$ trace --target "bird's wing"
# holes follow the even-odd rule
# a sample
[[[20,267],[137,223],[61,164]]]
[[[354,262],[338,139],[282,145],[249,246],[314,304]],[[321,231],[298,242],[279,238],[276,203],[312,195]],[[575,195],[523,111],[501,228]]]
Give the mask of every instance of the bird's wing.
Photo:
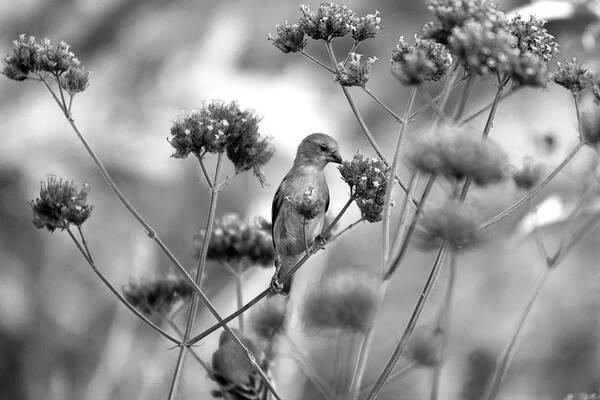
[[[272,230],[276,229],[275,228],[276,221],[279,215],[279,213],[286,201],[285,186],[287,186],[286,178],[285,177],[279,186],[275,194],[272,204],[272,217],[271,221],[272,225]],[[275,247],[275,236],[273,233],[272,236],[274,245]]]

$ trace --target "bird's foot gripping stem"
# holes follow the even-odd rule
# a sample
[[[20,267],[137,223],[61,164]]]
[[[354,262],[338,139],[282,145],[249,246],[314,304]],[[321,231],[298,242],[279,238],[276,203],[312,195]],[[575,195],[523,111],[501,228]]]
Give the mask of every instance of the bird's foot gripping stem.
[[[325,238],[320,234],[316,236],[314,240],[314,244],[316,245],[318,249],[323,250],[327,242]]]
[[[273,294],[283,294],[284,288],[284,284],[278,280],[278,274],[275,274],[272,279],[270,285],[270,289]]]

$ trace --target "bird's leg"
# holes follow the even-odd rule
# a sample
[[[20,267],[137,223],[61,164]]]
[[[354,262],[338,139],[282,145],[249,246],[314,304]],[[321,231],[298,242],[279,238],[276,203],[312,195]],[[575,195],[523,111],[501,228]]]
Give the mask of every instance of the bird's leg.
[[[319,248],[317,249],[323,249],[327,242],[325,238],[324,238],[322,234],[318,234],[315,238],[314,240],[314,244]]]
[[[275,272],[272,278],[270,285],[270,289],[272,293],[277,294],[281,294],[283,290],[284,286],[279,280],[279,275],[281,268],[281,261],[278,256],[277,258],[276,256],[275,263]]]

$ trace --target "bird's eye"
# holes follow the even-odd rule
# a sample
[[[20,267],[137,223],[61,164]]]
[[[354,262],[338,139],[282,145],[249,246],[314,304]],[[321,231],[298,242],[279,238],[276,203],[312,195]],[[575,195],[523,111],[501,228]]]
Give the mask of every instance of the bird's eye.
[[[319,149],[323,152],[327,152],[329,150],[327,146],[323,144],[322,143],[319,147]]]

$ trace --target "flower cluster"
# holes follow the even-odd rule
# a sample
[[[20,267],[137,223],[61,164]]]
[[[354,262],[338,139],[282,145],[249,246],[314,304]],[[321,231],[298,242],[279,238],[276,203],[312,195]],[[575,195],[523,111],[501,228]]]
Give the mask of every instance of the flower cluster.
[[[399,43],[392,53],[391,64],[391,74],[404,85],[418,85],[426,81],[438,81],[446,75],[452,64],[452,57],[444,46],[436,42],[415,37],[415,45],[410,45],[400,36]]]
[[[446,127],[437,131],[415,137],[406,156],[416,168],[428,173],[442,175],[459,180],[469,177],[477,184],[485,185],[501,181],[505,176],[504,172],[507,165],[506,155],[498,145],[490,139],[486,140],[479,136],[465,130],[452,127]]]
[[[536,185],[539,181],[543,172],[543,168],[542,165],[534,163],[531,158],[524,159],[523,165],[521,169],[514,172],[512,176],[512,180],[517,187],[522,189],[529,190]]]
[[[547,63],[530,53],[520,55],[512,61],[512,65],[510,75],[514,85],[519,86],[546,87],[549,77]]]
[[[343,179],[350,187],[351,195],[361,211],[362,217],[369,222],[376,222],[381,220],[385,198],[386,187],[389,176],[389,169],[382,161],[373,159],[366,159],[362,154],[356,153],[351,161],[344,161],[342,165],[338,167]]]
[[[582,136],[584,143],[592,145],[597,146],[600,141],[600,110],[595,110],[584,113],[582,117]]]
[[[378,11],[364,16],[359,16],[345,6],[328,1],[323,3],[314,11],[307,5],[300,6],[302,16],[297,24],[276,25],[277,35],[268,37],[278,49],[286,53],[301,51],[306,46],[305,35],[313,39],[329,41],[337,37],[343,37],[350,33],[355,43],[376,37],[382,28],[381,23],[381,18]]]
[[[502,26],[505,22],[505,17],[503,12],[494,4],[485,0],[427,0],[428,8],[435,16],[436,20],[427,24],[423,29],[423,36],[442,44],[447,45],[454,29],[460,29],[468,22],[489,22],[496,26]]]
[[[287,304],[287,298],[284,296],[271,296],[266,299],[256,307],[250,316],[250,323],[256,336],[269,341],[284,331],[285,316]]]
[[[84,70],[79,61],[71,50],[69,45],[64,42],[56,42],[49,39],[37,40],[34,36],[20,35],[13,43],[13,49],[12,54],[6,55],[2,62],[2,73],[10,79],[21,81],[32,77],[32,74],[40,75],[51,74],[61,79],[63,88],[69,88],[72,93],[82,92],[88,85],[88,73]]]
[[[172,309],[175,304],[181,301],[186,301],[193,295],[193,288],[184,278],[168,277],[154,277],[151,279],[143,279],[137,282],[131,282],[122,289],[124,297],[136,308],[142,313],[148,316],[152,316],[153,314],[164,315],[168,314]]]
[[[273,265],[274,259],[274,253],[272,240],[270,232],[271,227],[261,218],[251,222],[234,214],[228,214],[215,221],[207,252],[207,259],[231,263],[244,268],[255,266],[269,267]],[[204,229],[195,236],[194,242],[198,256],[200,254],[205,233]]]
[[[377,305],[378,297],[376,279],[364,271],[355,269],[350,271],[346,269],[338,269],[324,277],[319,283],[308,295],[301,311],[301,318],[307,329],[317,331],[323,329],[339,329],[357,332],[363,332],[371,326]]]
[[[270,33],[268,38],[272,41],[274,46],[285,53],[295,53],[303,50],[307,43],[304,32],[300,28],[299,24],[293,24],[291,25],[286,22],[284,25],[276,25],[277,36],[273,37]]]
[[[584,68],[582,64],[578,62],[576,58],[572,58],[570,61],[558,62],[557,64],[558,68],[553,77],[553,81],[557,84],[571,91],[574,95],[578,95],[585,91],[590,89],[593,87],[595,79],[595,74],[586,68]]]
[[[422,247],[428,249],[439,245],[441,241],[445,241],[449,246],[455,250],[459,250],[467,248],[476,244],[481,240],[477,222],[474,217],[472,210],[467,209],[465,205],[453,202],[447,204],[442,207],[427,210],[420,220],[418,235],[421,241]]]
[[[442,361],[442,351],[444,344],[443,334],[430,327],[422,326],[417,328],[411,337],[408,345],[407,352],[408,356],[420,366],[431,367],[436,365]]]
[[[90,216],[93,206],[87,204],[87,195],[90,189],[87,183],[79,190],[75,187],[73,182],[68,181],[58,180],[53,176],[48,176],[46,183],[42,182],[40,190],[39,197],[29,203],[33,212],[33,224],[39,229],[45,228],[52,232],[56,229],[64,230],[72,224],[80,227]]]
[[[570,394],[563,400],[600,400],[600,389],[598,392],[594,393],[588,393],[590,394],[584,393],[580,393],[576,395],[574,394]]]
[[[199,156],[206,152],[215,153],[226,152],[227,156],[234,165],[237,174],[252,169],[261,182],[266,182],[260,168],[269,161],[274,153],[274,149],[269,145],[269,139],[265,138],[260,135],[258,126],[260,119],[253,111],[240,109],[236,102],[226,103],[219,101],[212,101],[198,110],[184,113],[177,118],[170,129],[171,137],[169,141],[175,151],[173,158],[186,158],[190,153]]]
[[[530,54],[546,62],[550,60],[554,54],[558,52],[558,45],[554,37],[544,28],[545,21],[539,19],[532,15],[528,21],[523,20],[521,16],[519,15],[510,20],[509,25],[511,32],[517,39],[516,46],[521,55]]]
[[[309,184],[307,188],[296,198],[286,197],[286,200],[290,202],[296,211],[306,220],[311,220],[324,212],[325,204],[324,200],[319,198],[315,198],[314,193],[314,187]]]
[[[335,76],[335,80],[343,86],[359,86],[364,87],[368,80],[373,64],[377,61],[377,57],[370,57],[365,61],[361,61],[362,55],[352,52],[351,51],[347,64],[341,63],[339,65],[339,73]]]

